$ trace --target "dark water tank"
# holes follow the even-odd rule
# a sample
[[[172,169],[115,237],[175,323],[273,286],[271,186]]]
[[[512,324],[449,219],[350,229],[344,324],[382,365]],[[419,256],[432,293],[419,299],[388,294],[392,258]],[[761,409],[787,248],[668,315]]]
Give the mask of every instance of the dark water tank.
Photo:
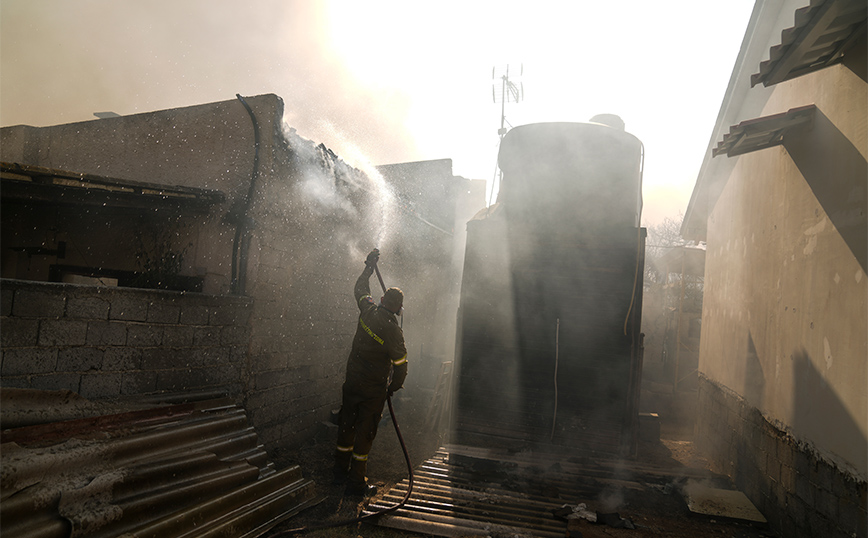
[[[498,159],[504,178],[497,199],[509,209],[510,221],[531,227],[576,226],[597,234],[601,228],[638,227],[641,207],[641,174],[643,151],[641,141],[623,130],[623,122],[614,114],[594,117],[595,123],[536,123],[517,127],[508,132],[502,142]]]

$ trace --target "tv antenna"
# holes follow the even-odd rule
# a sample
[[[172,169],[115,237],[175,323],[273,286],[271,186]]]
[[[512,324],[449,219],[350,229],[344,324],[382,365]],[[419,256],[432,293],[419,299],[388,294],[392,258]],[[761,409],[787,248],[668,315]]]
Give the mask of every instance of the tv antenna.
[[[519,80],[523,73],[523,64],[520,64],[518,79],[510,76],[510,66],[506,64],[505,68],[498,69],[496,67],[492,69],[492,96],[494,104],[498,102],[498,86],[500,86],[500,101],[502,106],[501,113],[501,123],[498,132],[501,142],[507,131],[506,126],[509,122],[505,118],[505,106],[507,102],[513,102],[518,103],[524,99],[523,83]],[[490,207],[498,177],[498,167],[496,162],[492,188],[489,196],[488,207]],[[500,178],[502,182],[502,171],[500,171]]]
[[[510,66],[508,65],[503,69],[499,70],[496,68],[492,68],[492,96],[494,104],[498,102],[497,86],[500,85],[500,101],[502,105],[501,124],[498,134],[502,139],[506,132],[505,124],[508,124],[505,118],[505,105],[508,101],[517,103],[524,99],[523,83],[519,80],[510,77]],[[523,64],[520,64],[518,79],[523,75]]]

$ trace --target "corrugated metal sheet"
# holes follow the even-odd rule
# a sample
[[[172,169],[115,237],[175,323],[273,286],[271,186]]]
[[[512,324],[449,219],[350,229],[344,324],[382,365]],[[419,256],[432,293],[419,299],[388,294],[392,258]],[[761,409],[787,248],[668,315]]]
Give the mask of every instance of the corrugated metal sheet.
[[[509,535],[562,538],[567,530],[567,522],[552,513],[566,504],[572,506],[597,500],[603,490],[631,490],[644,493],[651,491],[650,483],[661,487],[674,481],[670,470],[630,461],[578,458],[553,454],[525,453],[511,454],[506,451],[448,444],[418,467],[414,474],[415,481],[411,497],[401,510],[374,519],[377,525],[438,536]],[[390,490],[379,502],[368,507],[364,514],[376,512],[394,504],[404,497],[408,483],[407,479]],[[681,475],[708,479],[709,473],[697,470],[681,469]]]
[[[788,133],[797,128],[810,128],[816,108],[815,104],[791,109],[784,113],[746,120],[730,128],[730,130],[712,151],[714,157],[724,153],[731,157],[775,146],[781,144]]]
[[[0,452],[0,521],[4,538],[12,537],[113,536],[143,537],[257,536],[301,510],[317,502],[313,482],[304,478],[298,466],[276,471],[247,419],[245,411],[228,399],[218,399],[4,430]]]
[[[868,7],[864,0],[811,0],[808,6],[798,9],[795,13],[795,25],[781,32],[781,43],[770,48],[769,60],[761,62],[759,72],[751,76],[751,87],[761,83],[767,87],[829,66],[841,61],[843,55],[866,31],[866,18],[868,18]]]
[[[30,203],[50,203],[109,206],[128,208],[179,208],[194,213],[206,212],[210,206],[225,200],[225,195],[218,190],[126,180],[16,163],[0,162],[0,177],[2,181],[4,201],[13,200]]]

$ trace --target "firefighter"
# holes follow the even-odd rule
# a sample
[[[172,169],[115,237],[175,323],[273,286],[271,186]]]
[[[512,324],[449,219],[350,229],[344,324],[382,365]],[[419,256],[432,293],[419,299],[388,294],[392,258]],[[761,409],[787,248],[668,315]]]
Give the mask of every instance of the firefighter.
[[[386,398],[402,387],[408,370],[406,349],[402,330],[395,317],[403,311],[403,292],[397,288],[388,288],[382,297],[379,304],[375,303],[370,293],[369,280],[379,259],[379,251],[375,249],[367,256],[365,268],[355,284],[354,295],[360,314],[350,354],[347,362],[345,382],[342,389],[342,401],[335,459],[334,475],[336,484],[345,482],[347,494],[369,496],[376,494],[376,486],[367,484],[366,471],[368,455],[377,432]]]

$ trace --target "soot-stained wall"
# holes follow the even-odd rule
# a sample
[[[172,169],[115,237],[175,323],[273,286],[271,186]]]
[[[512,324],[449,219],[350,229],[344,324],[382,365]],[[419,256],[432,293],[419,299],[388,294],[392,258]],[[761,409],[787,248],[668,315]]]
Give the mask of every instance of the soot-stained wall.
[[[470,199],[470,215],[485,203],[477,183],[451,175],[451,160],[392,168],[391,184],[374,168],[359,170],[348,165],[322,144],[316,145],[283,124],[283,101],[273,94],[247,98],[259,128],[259,145],[256,153],[253,122],[239,100],[46,128],[19,126],[3,129],[4,160],[129,180],[216,189],[227,197],[201,220],[194,243],[183,260],[182,274],[206,275],[203,292],[226,296],[232,289],[233,263],[246,280],[242,294],[252,302],[246,327],[249,335],[239,366],[243,383],[241,394],[261,440],[271,449],[293,446],[310,437],[340,402],[340,386],[358,312],[351,292],[369,249],[381,248],[381,270],[388,284],[405,289],[410,373],[406,386],[426,385],[418,361],[426,343],[435,340],[429,335],[454,333],[454,314],[441,299],[443,291],[458,289],[453,259],[456,237],[450,228]],[[418,186],[441,185],[437,193],[396,187],[403,181]],[[238,223],[243,221],[248,231],[235,240]],[[426,315],[414,316],[434,305],[434,322]],[[434,361],[452,358],[438,350]],[[379,284],[373,278],[370,285],[376,297]],[[421,168],[427,177],[421,181],[415,175]],[[244,254],[232,261],[235,249]],[[450,209],[444,221],[443,208]]]

